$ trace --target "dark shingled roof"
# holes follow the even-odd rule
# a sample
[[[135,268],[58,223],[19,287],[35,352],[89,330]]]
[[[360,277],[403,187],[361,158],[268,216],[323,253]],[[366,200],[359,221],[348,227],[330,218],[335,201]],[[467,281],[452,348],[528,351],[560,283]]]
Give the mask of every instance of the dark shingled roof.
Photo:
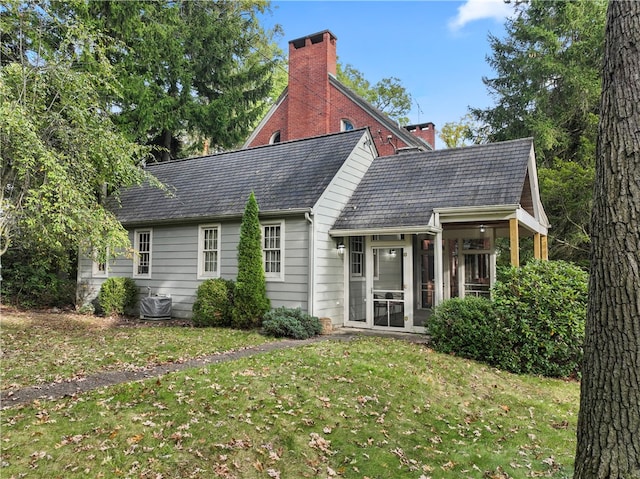
[[[173,191],[174,196],[168,196],[165,192],[147,185],[129,188],[121,193],[121,207],[112,207],[122,224],[129,224],[242,215],[249,193],[253,190],[261,211],[289,210],[313,207],[367,130],[360,129],[351,131],[208,156],[173,161],[147,166],[148,171]]]
[[[533,145],[533,140],[528,138],[518,140],[460,148],[411,153],[376,158],[334,225],[334,230],[349,230],[421,226],[427,225],[435,208],[519,204],[526,175],[529,156]]]

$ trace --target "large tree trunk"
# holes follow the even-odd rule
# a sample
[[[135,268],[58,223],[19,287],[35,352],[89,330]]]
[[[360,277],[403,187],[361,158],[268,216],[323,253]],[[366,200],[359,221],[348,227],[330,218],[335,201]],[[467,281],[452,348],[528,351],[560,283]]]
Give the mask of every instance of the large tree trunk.
[[[609,478],[640,478],[640,1],[612,1],[608,7],[600,123],[596,164],[596,178],[592,224],[591,272],[589,290],[589,304],[586,328],[585,354],[577,435],[577,447],[574,479]]]

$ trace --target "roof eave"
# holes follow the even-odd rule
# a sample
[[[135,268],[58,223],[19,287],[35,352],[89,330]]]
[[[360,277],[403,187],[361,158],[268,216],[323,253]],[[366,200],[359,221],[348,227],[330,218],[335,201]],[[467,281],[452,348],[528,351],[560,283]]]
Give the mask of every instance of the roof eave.
[[[329,230],[329,235],[333,237],[350,236],[361,236],[385,234],[407,234],[430,233],[435,234],[441,232],[443,229],[430,225],[420,225],[416,226],[401,226],[374,228],[336,229]]]
[[[242,219],[243,213],[230,213],[228,214],[223,214],[200,216],[143,220],[122,221],[122,225],[127,228],[142,226],[166,226],[176,224],[195,223],[199,223],[215,221],[228,221]],[[273,218],[280,217],[301,216],[307,213],[313,213],[313,209],[309,206],[304,208],[293,208],[274,210],[259,211],[259,218]]]

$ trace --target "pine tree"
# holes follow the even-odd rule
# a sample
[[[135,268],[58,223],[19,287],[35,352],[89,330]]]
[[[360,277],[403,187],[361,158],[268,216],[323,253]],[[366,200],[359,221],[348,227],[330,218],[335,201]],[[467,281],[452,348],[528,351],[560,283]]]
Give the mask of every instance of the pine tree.
[[[263,315],[270,309],[270,302],[266,294],[266,283],[262,257],[261,230],[258,213],[259,209],[255,196],[252,191],[246,203],[240,230],[240,238],[238,246],[238,270],[234,300],[233,321],[234,326],[241,328],[247,328],[256,327],[261,325]]]
[[[506,21],[506,38],[489,35],[492,54],[487,60],[496,73],[495,77],[482,79],[496,101],[495,105],[485,110],[471,108],[471,112],[483,129],[480,139],[486,138],[490,141],[501,141],[534,136],[542,200],[552,226],[550,233],[550,256],[555,259],[563,259],[587,263],[589,250],[589,212],[591,208],[595,151],[601,87],[600,71],[603,54],[606,1],[531,0],[526,2],[515,2],[516,16]]]

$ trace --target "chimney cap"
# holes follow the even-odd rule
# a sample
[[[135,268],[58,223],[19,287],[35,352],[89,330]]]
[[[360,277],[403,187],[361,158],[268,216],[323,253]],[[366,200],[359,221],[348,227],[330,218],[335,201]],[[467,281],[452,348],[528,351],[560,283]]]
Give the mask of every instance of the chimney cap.
[[[306,39],[311,38],[324,36],[325,32],[329,34],[330,40],[336,41],[337,37],[329,30],[327,29],[322,31],[304,36],[296,39],[291,40],[288,42],[291,46],[293,44],[296,48],[300,48],[305,45]]]

